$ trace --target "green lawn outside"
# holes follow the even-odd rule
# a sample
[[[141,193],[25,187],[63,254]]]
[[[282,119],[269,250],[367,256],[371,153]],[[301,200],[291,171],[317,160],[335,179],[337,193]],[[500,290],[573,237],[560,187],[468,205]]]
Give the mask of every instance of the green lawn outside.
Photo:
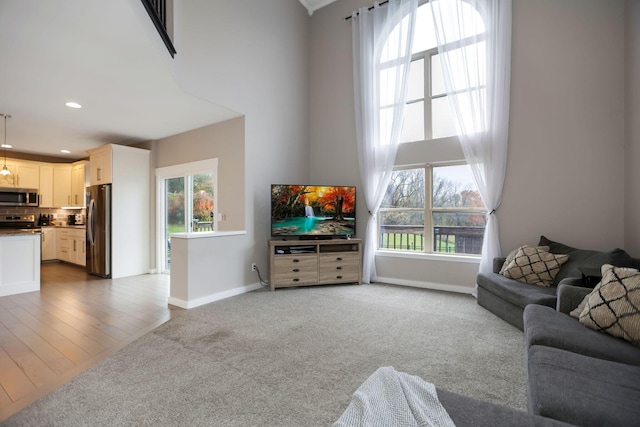
[[[167,228],[168,233],[170,234],[174,233],[185,232],[185,226],[182,224],[169,224]]]

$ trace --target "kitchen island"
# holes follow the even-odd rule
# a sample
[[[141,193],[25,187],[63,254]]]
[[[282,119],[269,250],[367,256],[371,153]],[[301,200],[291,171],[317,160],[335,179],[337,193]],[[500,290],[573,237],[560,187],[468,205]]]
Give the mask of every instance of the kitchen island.
[[[0,296],[4,296],[40,290],[40,269],[41,231],[37,229],[2,229],[0,232]]]

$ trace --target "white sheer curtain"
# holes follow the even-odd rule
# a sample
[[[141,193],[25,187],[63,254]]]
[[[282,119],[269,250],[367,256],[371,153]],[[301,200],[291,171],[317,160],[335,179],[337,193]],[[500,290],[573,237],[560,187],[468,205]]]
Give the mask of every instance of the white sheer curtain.
[[[418,0],[391,0],[384,5],[375,4],[373,9],[363,8],[352,14],[354,86],[357,143],[360,175],[362,183],[362,191],[369,214],[364,238],[362,282],[369,283],[376,280],[375,255],[377,236],[376,215],[380,206],[392,173],[397,151],[404,113],[414,27]]]
[[[461,145],[466,159],[471,168],[481,196],[489,212],[482,249],[481,272],[492,272],[492,258],[501,255],[498,224],[496,213],[501,203],[506,166],[509,122],[512,0],[431,0],[438,46],[449,102],[458,126]]]

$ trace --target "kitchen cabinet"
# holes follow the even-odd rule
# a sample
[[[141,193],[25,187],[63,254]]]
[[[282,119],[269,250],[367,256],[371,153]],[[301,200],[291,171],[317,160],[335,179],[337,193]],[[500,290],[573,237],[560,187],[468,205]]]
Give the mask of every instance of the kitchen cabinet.
[[[49,164],[40,164],[39,183],[39,188],[40,202],[39,206],[42,208],[54,207],[53,200],[53,173],[54,169],[53,165]]]
[[[14,186],[19,188],[38,189],[39,187],[39,163],[33,162],[19,161],[21,162],[16,162],[15,171]]]
[[[70,206],[77,207],[86,207],[86,199],[87,173],[88,171],[86,165],[89,162],[83,161],[72,163],[71,170],[71,202]]]
[[[71,206],[71,164],[55,164],[53,172],[53,206],[56,207]]]
[[[47,261],[54,260],[57,258],[56,247],[56,229],[51,227],[43,227],[41,235],[42,242],[41,243],[41,261]]]
[[[16,165],[15,161],[3,159],[0,163],[0,171],[5,166],[12,173],[8,175],[0,175],[0,187],[15,187],[16,169]]]
[[[150,151],[143,149],[119,145],[110,144],[93,150],[88,150],[90,155],[91,185],[101,185],[109,181],[111,187],[111,278],[117,278],[149,273],[149,264],[150,174]],[[104,168],[100,173],[101,182],[97,182],[98,175],[97,164]]]
[[[0,235],[0,277],[0,296],[12,295],[21,293],[39,291],[40,289],[40,257],[41,259],[40,236],[36,233],[27,233],[23,234]]]
[[[110,144],[90,151],[90,185],[96,185],[112,183],[112,145]]]
[[[56,258],[60,260],[70,262],[70,250],[69,252],[70,244],[69,229],[61,228],[56,230]]]
[[[57,228],[56,230],[56,256],[59,260],[84,266],[86,263],[86,244],[85,229]]]
[[[6,176],[0,176],[0,186],[4,186],[20,188],[39,189],[39,163],[12,159],[6,161],[6,165],[11,174]],[[0,166],[0,170],[5,164],[3,159]]]
[[[69,262],[80,265],[85,266],[86,264],[86,244],[85,229],[70,229],[69,232]]]

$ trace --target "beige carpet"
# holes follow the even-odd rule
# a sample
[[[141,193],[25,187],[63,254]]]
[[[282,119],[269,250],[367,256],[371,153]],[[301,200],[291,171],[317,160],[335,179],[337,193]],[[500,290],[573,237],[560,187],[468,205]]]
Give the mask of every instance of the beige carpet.
[[[326,426],[336,420],[346,408],[354,391],[379,367],[392,366],[400,371],[419,376],[440,388],[483,400],[526,411],[526,379],[522,332],[479,307],[471,296],[434,291],[384,285],[349,285],[252,292],[187,311],[136,341],[6,421],[4,425],[92,426],[144,425],[163,426]]]

